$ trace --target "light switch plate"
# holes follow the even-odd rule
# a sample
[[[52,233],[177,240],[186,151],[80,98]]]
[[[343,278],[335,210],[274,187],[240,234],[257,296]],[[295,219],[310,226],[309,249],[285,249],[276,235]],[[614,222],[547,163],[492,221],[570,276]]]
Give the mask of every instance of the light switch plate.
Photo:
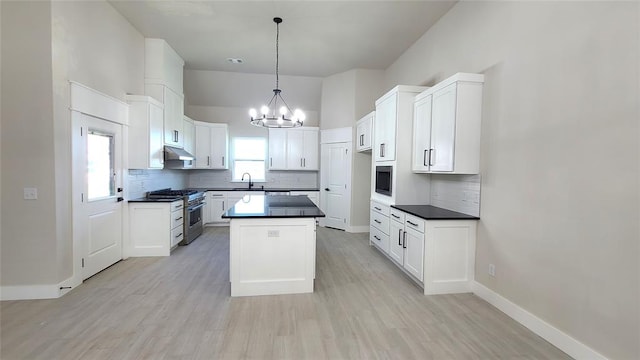
[[[27,200],[36,200],[37,198],[37,188],[24,188],[24,199]]]

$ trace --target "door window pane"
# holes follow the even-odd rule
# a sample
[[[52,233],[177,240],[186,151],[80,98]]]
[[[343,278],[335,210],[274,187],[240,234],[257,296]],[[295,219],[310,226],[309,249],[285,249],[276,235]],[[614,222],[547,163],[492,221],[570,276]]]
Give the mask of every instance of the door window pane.
[[[107,197],[115,195],[114,158],[113,154],[114,142],[113,135],[101,134],[94,132],[89,132],[87,140],[88,180],[88,200]]]

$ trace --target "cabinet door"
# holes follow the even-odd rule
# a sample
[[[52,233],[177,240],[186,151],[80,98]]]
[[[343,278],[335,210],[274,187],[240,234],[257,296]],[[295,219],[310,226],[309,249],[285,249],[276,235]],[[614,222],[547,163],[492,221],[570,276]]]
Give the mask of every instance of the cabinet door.
[[[365,123],[363,122],[358,122],[356,128],[356,151],[364,151],[364,138],[365,128],[364,130]]]
[[[423,281],[424,265],[424,234],[410,228],[406,228],[405,232],[406,236],[404,240],[405,249],[404,250],[404,267],[411,275],[415,276],[418,280]]]
[[[202,217],[203,224],[206,224],[211,222],[211,208],[210,199],[211,197],[209,192],[205,192],[205,204],[203,208]]]
[[[433,103],[431,125],[431,163],[430,170],[446,172],[454,170],[454,150],[455,128],[457,96],[457,84],[455,83],[433,93]]]
[[[149,163],[149,168],[163,168],[164,161],[163,134],[164,128],[163,109],[153,104],[149,104]]]
[[[404,224],[394,221],[390,221],[390,243],[389,256],[396,262],[401,265],[403,264],[404,254],[403,242],[404,234]]]
[[[397,95],[393,95],[380,102],[376,107],[376,116],[374,126],[374,155],[375,161],[384,161],[395,160],[395,142],[396,132],[397,100]]]
[[[228,169],[228,156],[227,151],[228,147],[228,143],[227,126],[218,124],[211,127],[211,153],[210,168],[215,169]]]
[[[195,168],[211,168],[211,127],[207,125],[196,123],[195,126]]]
[[[222,215],[226,210],[226,196],[217,194],[213,194],[210,198],[211,211],[211,215],[210,222],[222,222]]]
[[[304,159],[304,131],[300,130],[287,130],[287,169],[294,170],[300,170],[304,167],[303,163]]]
[[[182,132],[183,116],[183,103],[182,96],[176,93],[167,87],[165,85],[164,90],[164,140],[165,144],[178,147],[183,147],[183,138],[184,134]]]
[[[432,95],[429,95],[417,101],[414,105],[413,138],[413,143],[412,170],[415,172],[429,172],[429,166],[430,145],[431,137],[431,123]]]
[[[371,148],[372,132],[372,126],[374,118],[373,112],[372,114],[368,116],[366,120],[363,123],[362,131],[363,137],[362,146],[362,150],[370,150]]]
[[[303,166],[304,170],[318,170],[318,131],[310,130],[303,131]]]
[[[287,142],[287,131],[284,129],[269,129],[269,169],[274,170],[282,170],[286,169],[287,164],[286,160]]]

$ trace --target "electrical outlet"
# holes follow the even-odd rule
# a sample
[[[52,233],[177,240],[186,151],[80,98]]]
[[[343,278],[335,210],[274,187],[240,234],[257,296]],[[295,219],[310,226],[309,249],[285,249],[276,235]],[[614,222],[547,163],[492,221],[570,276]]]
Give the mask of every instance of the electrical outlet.
[[[495,277],[495,265],[493,264],[489,264],[488,270],[488,274],[493,277]]]
[[[23,191],[23,198],[26,200],[37,200],[37,188],[24,188]]]

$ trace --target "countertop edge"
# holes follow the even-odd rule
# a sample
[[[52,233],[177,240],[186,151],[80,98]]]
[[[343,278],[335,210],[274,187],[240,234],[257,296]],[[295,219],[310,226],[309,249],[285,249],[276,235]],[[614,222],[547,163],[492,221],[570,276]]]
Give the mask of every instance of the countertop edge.
[[[425,220],[480,220],[480,217],[475,216],[454,211],[430,205],[408,205],[396,204],[389,206],[407,213]],[[437,209],[437,211],[442,211],[448,213],[443,216],[426,216],[417,212],[413,210],[407,209],[408,206],[417,207],[421,207]]]

